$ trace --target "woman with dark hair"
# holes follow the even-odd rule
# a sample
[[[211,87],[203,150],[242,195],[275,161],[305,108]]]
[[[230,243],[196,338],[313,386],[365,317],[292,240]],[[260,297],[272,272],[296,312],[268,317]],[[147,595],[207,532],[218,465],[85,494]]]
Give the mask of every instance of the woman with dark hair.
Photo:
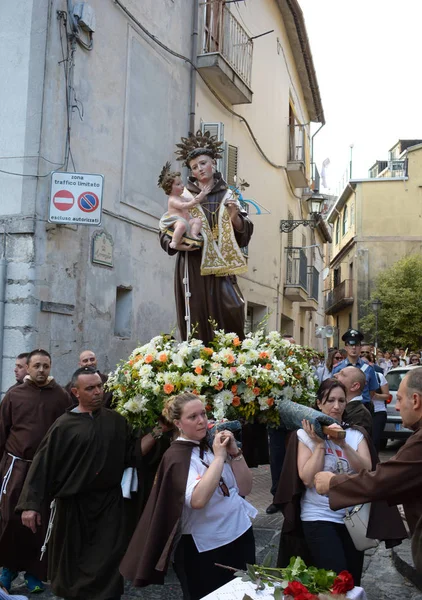
[[[335,367],[343,360],[343,357],[339,350],[335,349],[329,349],[327,357],[325,363],[320,366],[317,370],[317,376],[320,384],[327,379],[331,378],[333,369]]]
[[[318,568],[331,569],[338,573],[343,570],[348,570],[353,576],[355,585],[360,585],[364,554],[356,549],[343,521],[345,510],[332,511],[329,506],[328,498],[317,493],[313,483],[316,473],[322,471],[353,473],[363,469],[371,469],[371,458],[368,446],[363,434],[359,430],[351,428],[346,429],[346,439],[323,439],[316,435],[314,428],[308,421],[302,421],[303,429],[297,430],[297,472],[303,485],[300,500],[300,518],[301,526],[310,556],[308,560]],[[334,379],[327,379],[321,385],[317,393],[316,408],[341,423],[346,404],[346,390],[342,383]],[[289,475],[283,472],[279,489],[282,485],[283,476]],[[329,427],[338,428],[338,424]]]

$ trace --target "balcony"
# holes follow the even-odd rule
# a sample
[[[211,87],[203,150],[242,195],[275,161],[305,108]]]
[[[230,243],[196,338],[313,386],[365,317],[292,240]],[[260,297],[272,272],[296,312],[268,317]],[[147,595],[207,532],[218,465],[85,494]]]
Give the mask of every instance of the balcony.
[[[331,315],[336,314],[344,308],[353,304],[354,300],[353,295],[353,280],[343,280],[340,284],[336,286],[326,295],[325,302],[325,315]]]
[[[308,275],[307,258],[303,249],[289,247],[291,248],[286,248],[286,279],[284,289],[284,296],[289,300],[293,302],[305,302],[308,298]]]
[[[253,94],[251,88],[251,79],[253,48],[253,43],[244,29],[225,5],[212,0],[203,4],[204,14],[203,40],[201,53],[197,58],[197,67],[205,79],[215,91],[225,96],[233,105],[251,103]]]
[[[305,140],[306,133],[304,125],[295,123],[289,125],[289,150],[287,166],[287,174],[293,188],[307,188],[309,185],[306,169]]]
[[[310,311],[314,312],[318,310],[319,290],[319,278],[320,274],[318,270],[313,266],[308,267],[308,297],[305,302],[301,302],[299,306],[300,310],[306,311]]]

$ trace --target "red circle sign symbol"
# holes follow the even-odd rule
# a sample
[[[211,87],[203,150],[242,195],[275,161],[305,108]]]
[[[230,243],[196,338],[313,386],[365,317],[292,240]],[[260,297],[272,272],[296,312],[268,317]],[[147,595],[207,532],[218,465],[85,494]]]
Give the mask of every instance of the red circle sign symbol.
[[[84,192],[79,196],[78,201],[78,207],[84,212],[90,213],[94,211],[98,208],[99,204],[99,199],[97,195],[91,192]]]
[[[56,208],[61,211],[66,211],[72,208],[75,200],[73,195],[70,191],[66,190],[60,190],[54,195],[53,199],[53,203]]]

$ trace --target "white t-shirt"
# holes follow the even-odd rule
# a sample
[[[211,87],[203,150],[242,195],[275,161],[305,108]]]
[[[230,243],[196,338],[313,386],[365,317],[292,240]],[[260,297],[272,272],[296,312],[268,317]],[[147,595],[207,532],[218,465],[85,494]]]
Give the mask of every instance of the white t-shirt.
[[[374,407],[374,411],[375,413],[380,412],[386,412],[385,400],[380,400],[374,399],[372,400]],[[379,373],[381,372],[376,372],[376,374],[380,387],[386,384],[387,384],[387,380],[383,373]]]
[[[327,521],[339,523],[343,523],[343,518],[345,515],[345,509],[334,511],[330,509],[328,497],[317,493],[315,487],[307,488],[301,497],[301,521]],[[343,473],[354,473],[343,450],[333,442],[337,456],[335,457],[330,446],[326,441],[324,464],[322,470],[338,474],[337,465],[337,461],[340,460],[343,466]],[[362,433],[353,429],[346,429],[346,443],[356,451],[359,444],[364,437]],[[303,429],[298,429],[297,434],[299,441],[303,443],[313,452],[315,448],[315,444]]]
[[[200,509],[192,509],[191,504],[192,493],[208,468],[202,463],[199,454],[199,449],[193,447],[185,495],[185,503],[183,508],[181,534],[191,534],[199,552],[207,551],[232,542],[248,530],[251,526],[251,518],[255,518],[258,511],[248,502],[240,496],[235,477],[230,465],[225,463],[223,468],[222,477],[230,492],[230,496],[224,496],[219,485],[204,508]],[[210,465],[214,459],[213,453],[205,450],[203,460],[206,464]]]

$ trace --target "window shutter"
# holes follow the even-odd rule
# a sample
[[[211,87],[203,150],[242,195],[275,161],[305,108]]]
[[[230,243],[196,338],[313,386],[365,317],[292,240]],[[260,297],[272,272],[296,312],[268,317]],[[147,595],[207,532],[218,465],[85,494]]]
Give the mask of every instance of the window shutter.
[[[224,141],[224,124],[220,122],[201,122],[201,131],[203,134],[209,131],[211,136],[216,136],[219,141]],[[226,176],[226,160],[223,154],[223,159],[217,159],[217,169],[222,175],[225,180]]]
[[[226,148],[227,156],[227,178],[226,180],[228,185],[236,187],[236,183],[235,179],[237,178],[238,170],[238,147],[233,145],[227,144],[227,150]]]

